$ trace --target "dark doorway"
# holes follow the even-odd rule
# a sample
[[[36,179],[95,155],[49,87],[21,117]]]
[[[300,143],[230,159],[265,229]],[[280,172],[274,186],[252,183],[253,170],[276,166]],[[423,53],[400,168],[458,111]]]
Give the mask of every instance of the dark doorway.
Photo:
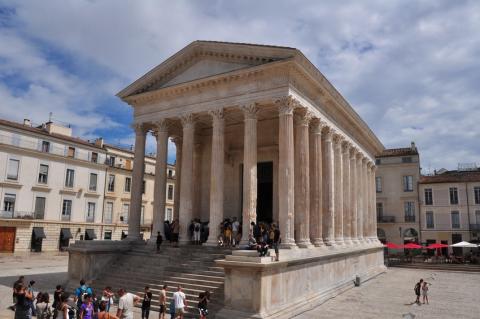
[[[31,251],[34,252],[41,252],[42,250],[42,243],[44,238],[46,238],[43,227],[34,227],[32,231],[31,246]]]
[[[257,206],[256,210],[257,218],[257,222],[262,222],[271,223],[273,220],[273,162],[261,162],[257,164]],[[240,174],[241,182],[240,189],[241,193],[240,200],[243,205],[243,167],[243,163],[240,167]],[[242,211],[244,210],[242,205]]]
[[[458,243],[462,241],[462,235],[460,234],[452,234],[452,244]],[[452,247],[453,249],[453,254],[456,256],[462,256],[463,254],[463,248],[459,247]]]
[[[448,247],[443,248],[441,249],[443,257],[444,256],[448,256]],[[443,244],[448,245],[448,241],[444,240],[441,240],[441,244]]]
[[[59,250],[62,251],[67,250],[65,249],[69,247],[70,238],[71,240],[73,237],[71,233],[70,228],[61,228],[60,234],[59,245]]]

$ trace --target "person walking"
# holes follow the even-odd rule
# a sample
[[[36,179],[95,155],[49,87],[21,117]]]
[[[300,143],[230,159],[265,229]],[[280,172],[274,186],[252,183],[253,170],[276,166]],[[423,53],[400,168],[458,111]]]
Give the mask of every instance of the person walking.
[[[24,284],[24,276],[20,276],[13,284],[12,287],[12,298],[13,302],[11,306],[8,308],[11,309],[13,311],[15,311],[15,306],[17,302],[16,297],[16,289],[17,285],[22,284]]]
[[[166,297],[166,293],[167,285],[163,285],[162,289],[160,289],[159,294],[159,319],[165,319],[166,307],[166,301],[167,301]]]
[[[142,319],[148,319],[149,317],[150,310],[152,297],[152,293],[150,290],[149,286],[146,286],[142,303],[142,308],[141,306],[142,311],[141,316]]]
[[[157,232],[156,245],[156,252],[159,253],[160,251],[160,247],[163,241],[163,239],[159,231]]]
[[[15,319],[32,319],[32,310],[31,303],[33,300],[33,295],[28,290],[22,282],[16,285],[14,294],[16,299],[15,310]]]
[[[272,224],[273,237],[273,241],[272,243],[276,256],[275,260],[278,261],[279,261],[279,246],[281,242],[281,234],[279,228],[275,225],[277,224]]]
[[[93,294],[93,290],[88,286],[86,284],[85,280],[81,278],[80,282],[80,286],[75,290],[75,295],[74,300],[76,304],[77,308],[77,318],[80,318],[81,308],[83,301],[84,296]]]
[[[425,281],[424,281],[422,286],[422,290],[423,304],[425,304],[425,300],[428,305],[429,303],[428,296],[428,292],[429,288],[428,287],[429,283],[428,283]]]
[[[32,279],[29,283],[27,290],[30,292],[33,297],[29,302],[30,302],[30,306],[32,311],[32,316],[36,316],[36,306],[35,308],[36,302],[35,304],[37,293],[35,287],[34,289],[35,281],[33,280]]]
[[[182,287],[178,285],[177,292],[174,293],[173,297],[175,304],[175,314],[176,318],[183,319],[184,317],[185,311],[185,307],[187,307],[187,302],[185,294],[182,291]]]
[[[133,309],[136,303],[140,302],[141,298],[133,294],[129,293],[126,292],[124,288],[120,288],[118,291],[119,298],[119,302],[116,316],[122,319],[133,319]]]
[[[421,280],[415,284],[417,285],[415,285],[414,289],[416,296],[416,301],[414,301],[418,304],[420,304],[420,294],[423,281],[423,279],[419,279]]]
[[[203,292],[205,293],[200,293],[199,298],[198,308],[200,316],[200,319],[206,319],[208,314],[208,304],[210,300],[210,292],[208,291]]]

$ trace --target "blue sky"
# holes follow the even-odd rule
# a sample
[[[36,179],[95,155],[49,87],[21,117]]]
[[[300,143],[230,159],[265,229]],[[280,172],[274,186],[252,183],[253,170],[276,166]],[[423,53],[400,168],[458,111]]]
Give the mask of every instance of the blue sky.
[[[277,0],[257,1],[120,1],[114,0],[92,1],[4,1],[0,0],[0,117],[17,121],[28,118],[37,123],[46,122],[51,111],[55,120],[71,124],[75,135],[89,139],[102,136],[110,143],[128,145],[133,144],[133,133],[129,126],[132,114],[130,107],[116,98],[115,93],[189,43],[197,39],[281,45],[295,47],[301,50],[337,88],[379,137],[386,147],[406,147],[414,140],[420,151],[423,171],[427,173],[441,167],[455,169],[459,162],[480,162],[480,58],[480,1],[425,0],[421,1],[281,1]],[[148,137],[146,150],[154,152],[154,138]],[[173,160],[174,149],[171,144],[168,157]]]

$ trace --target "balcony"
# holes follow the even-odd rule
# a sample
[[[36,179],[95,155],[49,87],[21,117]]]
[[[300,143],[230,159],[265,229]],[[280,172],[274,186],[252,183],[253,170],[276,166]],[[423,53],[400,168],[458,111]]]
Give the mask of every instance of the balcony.
[[[37,219],[44,219],[44,214],[42,213],[31,212],[17,211],[0,211],[0,218],[5,219],[32,219],[30,220]]]
[[[70,221],[71,217],[70,215],[63,215],[62,213],[61,220],[64,221]]]
[[[414,215],[412,216],[405,216],[405,222],[408,223],[415,222],[415,217]]]
[[[377,222],[380,223],[395,223],[395,216],[377,216]]]
[[[480,231],[480,224],[470,224],[470,230],[473,231]]]
[[[93,223],[94,221],[94,216],[87,216],[86,218],[86,222]]]

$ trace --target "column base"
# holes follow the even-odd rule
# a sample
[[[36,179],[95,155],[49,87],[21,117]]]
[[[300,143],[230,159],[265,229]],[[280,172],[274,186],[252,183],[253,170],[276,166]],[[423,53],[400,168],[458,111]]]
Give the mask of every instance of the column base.
[[[329,247],[334,246],[335,246],[335,240],[330,238],[328,238],[324,240],[325,246]]]
[[[338,247],[344,247],[346,246],[345,242],[343,238],[339,238],[335,239],[335,245]]]
[[[314,247],[312,243],[308,240],[303,240],[296,242],[296,243],[299,248],[312,248]]]
[[[292,241],[284,242],[281,243],[279,248],[282,249],[297,249],[298,247],[295,242],[291,240]]]
[[[316,238],[318,239],[314,239],[312,242],[312,244],[316,247],[321,247],[325,246],[325,244],[322,238]]]

